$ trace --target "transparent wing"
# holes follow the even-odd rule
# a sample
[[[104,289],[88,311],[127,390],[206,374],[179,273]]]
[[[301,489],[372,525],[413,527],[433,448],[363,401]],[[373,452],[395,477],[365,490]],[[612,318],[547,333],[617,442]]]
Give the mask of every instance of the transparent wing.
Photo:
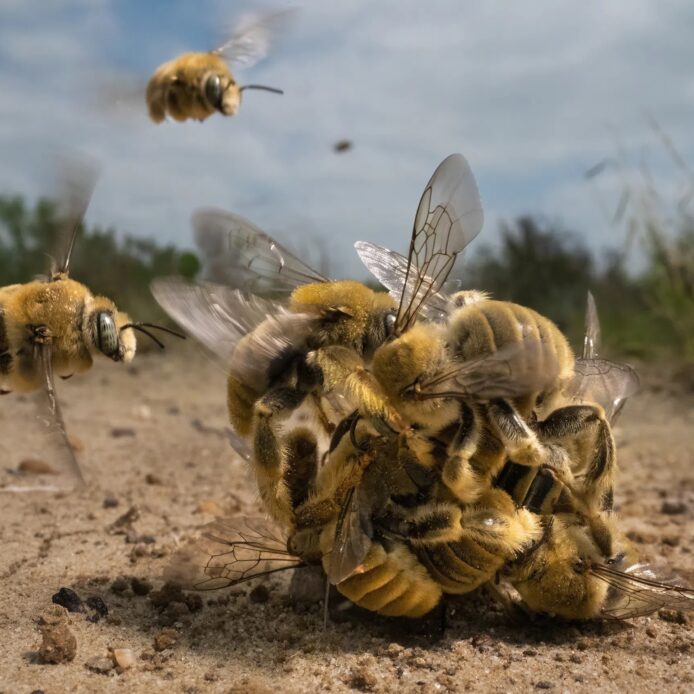
[[[68,273],[71,258],[82,221],[90,201],[98,176],[98,169],[95,164],[85,159],[67,159],[61,164],[62,171],[58,201],[58,213],[60,221],[60,226],[54,254],[54,266],[51,273]]]
[[[402,296],[405,289],[409,263],[406,257],[394,251],[370,242],[359,241],[354,244],[357,253],[364,264],[371,273],[389,292],[394,299],[399,300]],[[449,309],[449,297],[444,293],[436,291],[430,293],[426,303],[420,307],[420,315],[429,320],[436,322],[445,322]],[[410,278],[411,291],[414,291],[415,276]],[[430,278],[425,278],[424,283],[434,283]]]
[[[306,283],[324,282],[328,279],[318,273],[251,222],[235,214],[216,209],[201,209],[194,212],[192,220],[196,242],[202,254],[207,279],[259,293],[286,292]]]
[[[646,615],[662,608],[684,611],[694,610],[694,590],[686,587],[658,580],[656,574],[649,566],[638,564],[623,572],[604,565],[591,566],[591,573],[606,582],[609,586],[608,596],[602,613],[606,618],[623,619]]]
[[[583,355],[583,359],[593,359],[597,357],[600,346],[601,332],[599,319],[596,304],[592,293],[588,290],[585,320],[585,329]]]
[[[289,553],[287,549],[287,537],[272,522],[263,517],[247,517],[239,516],[215,520],[203,528],[200,537],[177,552],[165,573],[165,579],[177,582],[188,589],[211,590],[232,586],[263,576],[304,565],[301,559]]]
[[[483,212],[476,182],[466,159],[459,153],[448,157],[439,165],[429,181],[420,200],[415,216],[405,277],[396,324],[396,331],[401,332],[406,329],[415,321],[420,310],[426,304],[430,297],[438,292],[446,281],[458,254],[480,233],[483,223]]]
[[[212,52],[221,56],[226,60],[247,67],[252,65],[267,56],[274,38],[285,28],[294,12],[293,10],[285,10],[269,14],[261,15],[246,14],[240,18],[234,30],[232,37]]]
[[[521,341],[507,345],[493,353],[478,358],[456,363],[420,384],[420,396],[423,400],[444,397],[459,397],[476,399],[481,401],[503,398],[513,399],[549,389],[556,383],[560,372],[560,365],[556,357],[556,353],[551,344],[541,340],[527,338]]]
[[[29,394],[12,393],[3,396],[3,408],[0,414],[0,456],[3,462],[0,472],[0,492],[45,491],[54,491],[70,489],[83,485],[84,481],[75,453],[68,438],[55,388],[50,344],[36,345],[34,358],[41,375],[41,388]]]
[[[354,486],[350,491],[337,520],[334,543],[331,553],[328,577],[333,586],[338,584],[356,572],[365,559],[372,542],[369,533],[364,529],[365,521],[362,514],[359,499],[359,486]]]
[[[153,280],[150,288],[154,298],[171,318],[212,353],[228,364],[234,349],[240,339],[251,332],[270,316],[286,313],[286,309],[279,302],[246,294],[226,286],[209,283],[191,283],[176,277]]]
[[[604,408],[608,421],[614,422],[625,403],[627,399],[637,393],[640,387],[640,380],[635,370],[629,365],[598,358],[586,359],[576,359],[574,367],[575,375],[567,389],[567,394],[577,400],[597,403]]]

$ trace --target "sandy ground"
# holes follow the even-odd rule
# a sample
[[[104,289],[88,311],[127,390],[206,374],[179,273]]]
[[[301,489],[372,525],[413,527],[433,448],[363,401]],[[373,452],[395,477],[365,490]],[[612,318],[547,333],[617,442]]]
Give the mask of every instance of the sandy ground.
[[[693,619],[666,613],[628,622],[592,624],[514,623],[482,594],[448,602],[448,626],[442,634],[432,619],[419,625],[358,615],[331,622],[324,632],[320,605],[299,609],[289,603],[289,575],[272,576],[261,590],[250,584],[188,600],[157,608],[151,594],[138,596],[120,576],[145,578],[159,588],[160,576],[177,544],[214,517],[209,511],[252,514],[260,510],[246,464],[234,456],[225,437],[224,387],[221,373],[189,348],[163,355],[142,355],[131,368],[105,364],[60,386],[69,430],[80,438],[88,489],[74,494],[2,495],[0,513],[0,692],[126,691],[227,692],[373,691],[426,692],[489,691],[694,691]],[[694,586],[692,518],[694,511],[694,407],[680,385],[653,371],[643,394],[629,403],[617,430],[622,470],[616,498],[625,526],[648,560],[663,561]],[[55,665],[41,663],[37,653],[41,641],[36,618],[51,605],[51,596],[62,586],[73,588],[83,599],[101,597],[109,611],[101,620],[94,608],[68,616],[77,645],[74,661]],[[131,648],[135,663],[123,672],[111,668],[110,649]],[[128,534],[115,534],[108,528],[133,506],[140,512]],[[135,583],[141,594],[150,586]]]

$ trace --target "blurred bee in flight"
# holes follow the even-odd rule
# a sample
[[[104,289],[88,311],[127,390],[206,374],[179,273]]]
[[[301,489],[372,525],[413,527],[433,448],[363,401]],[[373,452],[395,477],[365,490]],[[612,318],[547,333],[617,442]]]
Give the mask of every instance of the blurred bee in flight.
[[[14,391],[21,393],[37,392],[38,420],[42,432],[54,450],[56,472],[64,476],[59,480],[64,487],[84,482],[73,448],[69,444],[55,387],[55,374],[65,380],[92,367],[93,359],[99,355],[117,362],[130,363],[136,352],[135,329],[146,334],[160,347],[165,347],[149,330],[156,329],[184,337],[168,328],[148,323],[134,322],[107,297],[93,295],[87,287],[69,276],[70,261],[96,178],[95,170],[82,163],[67,167],[63,182],[67,191],[62,201],[64,210],[58,235],[58,253],[47,276],[25,283],[0,287],[0,394],[5,395],[2,423],[9,426],[13,414],[22,408],[9,394]],[[21,489],[15,484],[0,486],[0,491],[15,491]],[[25,418],[16,426],[29,425]],[[38,436],[36,442],[45,440]]]
[[[150,117],[153,122],[160,123],[168,116],[180,122],[190,119],[203,121],[216,112],[226,116],[233,116],[238,112],[244,91],[249,89],[262,90],[277,94],[284,94],[281,89],[255,84],[239,85],[229,67],[230,62],[248,67],[265,57],[269,51],[273,35],[281,28],[290,12],[284,11],[255,18],[247,18],[239,23],[232,37],[221,46],[208,52],[194,52],[186,53],[159,66],[150,79],[146,91],[146,100]]]

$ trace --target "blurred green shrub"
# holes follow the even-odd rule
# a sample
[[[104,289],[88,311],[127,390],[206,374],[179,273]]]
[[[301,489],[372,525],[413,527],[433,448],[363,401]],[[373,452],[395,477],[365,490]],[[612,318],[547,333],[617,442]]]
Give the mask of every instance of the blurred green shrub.
[[[70,273],[73,278],[87,285],[93,293],[106,295],[136,320],[163,320],[164,315],[150,294],[149,284],[155,277],[180,273],[192,279],[200,269],[200,263],[194,254],[178,250],[172,245],[160,245],[150,240],[118,235],[112,230],[96,227],[89,229],[81,227],[70,264]],[[58,254],[64,250],[58,248],[61,226],[56,206],[52,201],[40,199],[33,208],[29,208],[20,196],[0,196],[0,285],[25,282],[37,275],[46,274],[50,269],[52,253]]]

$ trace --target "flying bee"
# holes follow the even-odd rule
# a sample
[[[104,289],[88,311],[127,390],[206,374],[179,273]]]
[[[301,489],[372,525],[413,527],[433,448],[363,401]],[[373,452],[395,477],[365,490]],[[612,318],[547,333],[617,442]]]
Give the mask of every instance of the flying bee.
[[[405,331],[415,323],[420,303],[445,280],[458,252],[482,229],[479,194],[469,166],[462,155],[451,155],[438,166],[422,194],[415,216],[410,253],[411,267],[419,269],[416,290],[405,294],[397,310],[388,294],[378,293],[355,281],[329,281],[249,222],[237,216],[216,211],[200,211],[193,216],[198,246],[213,253],[215,266],[225,263],[242,277],[251,277],[268,291],[292,291],[287,306],[222,286],[190,285],[177,280],[159,280],[151,286],[154,296],[167,313],[226,363],[228,371],[228,408],[232,425],[241,436],[254,436],[254,463],[262,498],[273,517],[288,523],[287,498],[277,499],[272,481],[287,464],[278,437],[277,422],[301,406],[308,396],[320,407],[321,396],[334,390],[342,393],[368,416],[381,418],[396,429],[400,427],[399,415],[389,407],[378,383],[366,368],[377,348],[397,331]]]
[[[70,261],[83,217],[93,190],[95,176],[93,170],[72,167],[67,171],[64,183],[68,189],[65,202],[66,211],[58,233],[59,255],[46,278],[0,288],[0,394],[38,392],[36,417],[46,441],[58,446],[55,456],[58,468],[54,472],[63,474],[65,484],[84,483],[76,457],[68,441],[55,386],[55,374],[64,379],[90,369],[95,357],[102,356],[117,362],[131,362],[136,352],[135,329],[146,334],[160,346],[164,346],[148,329],[157,329],[182,337],[167,328],[147,323],[134,322],[107,297],[93,295],[86,286],[69,277]],[[4,491],[16,491],[24,488],[12,483],[0,487]],[[4,404],[12,410],[24,411],[17,403],[9,400]],[[2,420],[11,427],[11,412],[6,412]],[[34,444],[44,440],[39,436],[32,438]],[[36,450],[34,455],[43,456],[46,451]]]
[[[226,116],[235,116],[240,106],[243,92],[249,89],[262,90],[283,95],[282,90],[257,84],[239,85],[229,67],[230,62],[250,66],[268,54],[273,34],[286,19],[288,12],[281,12],[252,19],[247,19],[239,24],[233,36],[221,46],[209,52],[195,53],[186,53],[159,66],[150,79],[146,91],[146,99],[151,120],[159,124],[168,115],[179,122],[191,119],[203,121],[216,112]]]

